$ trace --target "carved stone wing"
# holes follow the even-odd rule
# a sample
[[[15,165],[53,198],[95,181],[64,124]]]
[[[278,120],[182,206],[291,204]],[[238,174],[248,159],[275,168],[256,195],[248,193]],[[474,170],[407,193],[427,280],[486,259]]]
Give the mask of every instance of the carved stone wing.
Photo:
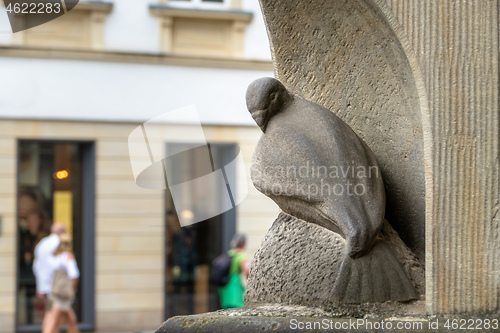
[[[270,39],[275,66],[276,77],[293,93],[330,109],[354,129],[373,151],[380,165],[385,184],[387,200],[386,218],[399,233],[401,237],[423,262],[424,258],[424,223],[425,209],[423,143],[419,96],[413,73],[404,48],[383,10],[384,0],[260,0]]]

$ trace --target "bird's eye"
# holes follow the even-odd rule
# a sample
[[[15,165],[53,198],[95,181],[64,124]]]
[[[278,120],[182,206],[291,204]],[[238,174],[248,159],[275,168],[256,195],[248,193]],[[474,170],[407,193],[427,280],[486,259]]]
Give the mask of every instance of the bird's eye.
[[[276,93],[271,93],[270,96],[270,100],[273,101],[274,101],[276,97]]]

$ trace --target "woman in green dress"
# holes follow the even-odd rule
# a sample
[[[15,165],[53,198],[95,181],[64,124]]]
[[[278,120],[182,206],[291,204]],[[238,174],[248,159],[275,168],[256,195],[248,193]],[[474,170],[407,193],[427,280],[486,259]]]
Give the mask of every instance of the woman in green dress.
[[[222,308],[234,308],[244,306],[243,297],[245,289],[245,282],[248,277],[249,271],[249,264],[247,259],[247,255],[244,251],[246,244],[246,237],[243,235],[236,234],[231,242],[231,250],[228,251],[228,254],[231,258],[231,262],[229,274],[229,279],[227,284],[219,288],[219,292],[221,305]]]

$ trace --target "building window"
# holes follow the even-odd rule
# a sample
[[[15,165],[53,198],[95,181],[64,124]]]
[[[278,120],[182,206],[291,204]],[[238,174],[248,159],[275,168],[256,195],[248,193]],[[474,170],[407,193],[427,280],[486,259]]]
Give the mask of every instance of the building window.
[[[48,47],[66,49],[82,49],[103,50],[103,31],[104,21],[113,8],[112,3],[102,2],[92,2],[80,1],[79,4],[66,14],[44,24],[25,30],[13,34],[13,43],[17,45],[22,45],[38,47]],[[29,16],[21,14],[15,14],[14,19],[15,25],[21,28],[30,24],[25,20],[34,19]]]
[[[17,296],[16,327],[26,329],[39,330],[46,308],[45,300],[36,297],[36,280],[33,272],[34,250],[39,241],[49,235],[51,226],[55,222],[65,223],[68,233],[73,237],[73,249],[81,274],[78,288],[73,306],[80,323],[89,328],[93,326],[93,273],[94,269],[93,232],[94,219],[93,210],[94,193],[93,158],[94,143],[21,140],[18,146],[17,202],[18,206]]]
[[[162,2],[174,7],[187,8],[217,9],[226,9],[230,8],[232,1],[230,0],[168,0]]]
[[[150,13],[160,18],[160,47],[162,52],[177,55],[207,57],[243,58],[243,44],[246,27],[252,20],[253,13],[241,11],[241,2],[231,1],[172,0],[158,5],[150,5]],[[216,10],[205,10],[207,9],[218,9]]]
[[[204,6],[196,7],[194,3],[180,0],[176,1],[170,1],[165,5],[150,5],[150,12],[160,18],[160,40],[161,52],[170,54],[203,57],[216,57],[243,58],[243,45],[246,27],[252,20],[254,14],[232,8],[226,9],[221,5],[229,6],[229,2],[210,2],[211,5],[217,5],[219,10],[205,10],[209,7]]]
[[[192,183],[176,193],[176,199],[172,196],[170,189],[166,191],[166,201],[165,256],[166,264],[165,275],[165,314],[166,318],[178,315],[184,315],[202,313],[216,310],[220,308],[217,291],[217,287],[209,284],[209,268],[213,259],[220,254],[229,250],[229,243],[235,232],[236,218],[236,212],[233,203],[233,208],[196,223],[182,226],[181,220],[185,223],[186,218],[196,217],[208,201],[210,205],[218,206],[217,198],[224,198],[229,190],[229,184],[236,184],[236,172],[233,165],[229,164],[237,155],[238,147],[234,144],[208,144],[211,158],[207,158],[205,146],[189,150],[189,144],[167,144],[167,149],[184,152],[169,157],[166,161],[167,178],[169,185],[188,184],[190,180],[199,179],[224,165],[225,173],[225,182],[207,181],[195,190]],[[185,202],[180,207],[173,204],[180,197],[185,198]],[[204,194],[211,199],[203,198]],[[196,182],[198,187],[202,182]]]

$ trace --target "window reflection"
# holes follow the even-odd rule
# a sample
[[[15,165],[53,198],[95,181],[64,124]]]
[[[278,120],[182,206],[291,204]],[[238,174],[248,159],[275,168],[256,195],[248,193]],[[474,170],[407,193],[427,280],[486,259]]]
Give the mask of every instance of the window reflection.
[[[19,264],[19,292],[21,297],[20,302],[24,301],[24,308],[25,310],[24,319],[26,323],[40,323],[43,318],[43,308],[40,308],[40,302],[36,302],[35,297],[36,289],[35,278],[33,274],[32,268],[34,257],[34,250],[39,241],[50,234],[51,221],[49,218],[45,199],[40,190],[34,187],[22,186],[19,191],[18,207],[19,217],[19,247],[18,252]]]
[[[41,239],[49,235],[51,225],[55,221],[64,223],[74,240],[74,250],[77,261],[81,263],[81,144],[65,142],[21,141],[19,145],[18,174],[18,259],[17,326],[34,325],[41,325],[46,308],[45,300],[36,297],[36,281],[33,273],[34,249]],[[81,292],[78,290],[74,306],[79,318],[81,305],[80,298]],[[64,177],[57,177],[57,173],[64,170],[68,174]]]
[[[214,258],[228,250],[230,240],[234,234],[235,220],[235,210],[233,209],[204,221],[182,227],[179,221],[179,215],[183,215],[184,222],[196,209],[197,200],[193,200],[192,211],[188,209],[178,212],[168,189],[166,195],[166,235],[165,239],[166,257],[166,293],[165,297],[166,311],[166,318],[178,315],[185,315],[203,313],[220,309],[217,287],[209,284],[209,269]],[[207,171],[207,161],[204,161],[205,153],[203,149],[191,149],[166,160],[167,172],[167,182],[172,183],[182,183],[202,176],[213,171],[211,166]],[[233,144],[209,144],[212,162],[208,160],[208,165],[225,166],[236,157],[237,146]],[[212,196],[222,196],[228,185],[219,186],[207,187],[206,191]],[[228,177],[234,182],[235,174],[234,170],[229,170]],[[168,144],[171,149],[173,145],[183,145],[181,144]]]

